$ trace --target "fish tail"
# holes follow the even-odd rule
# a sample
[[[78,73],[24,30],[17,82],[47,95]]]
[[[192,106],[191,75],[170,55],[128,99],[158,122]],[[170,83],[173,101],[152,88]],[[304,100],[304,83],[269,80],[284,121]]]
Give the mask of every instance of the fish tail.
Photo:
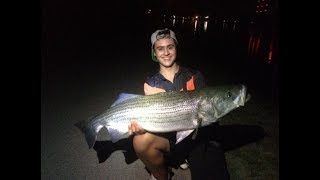
[[[89,147],[90,150],[94,145],[96,141],[97,137],[97,133],[93,127],[85,121],[80,121],[75,124],[75,126],[79,128],[85,135],[86,140]]]

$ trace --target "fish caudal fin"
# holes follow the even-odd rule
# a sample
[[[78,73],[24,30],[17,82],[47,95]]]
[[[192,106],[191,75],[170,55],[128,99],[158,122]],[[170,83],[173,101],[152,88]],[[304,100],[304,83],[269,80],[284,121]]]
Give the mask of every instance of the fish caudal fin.
[[[86,140],[89,147],[90,150],[94,145],[96,141],[97,137],[97,134],[95,130],[92,126],[88,125],[86,121],[81,121],[75,124],[75,126],[79,128],[85,135]]]

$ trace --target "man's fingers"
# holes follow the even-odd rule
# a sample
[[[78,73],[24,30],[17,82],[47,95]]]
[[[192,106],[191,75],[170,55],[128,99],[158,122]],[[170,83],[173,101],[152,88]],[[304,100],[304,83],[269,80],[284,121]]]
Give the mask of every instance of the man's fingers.
[[[128,126],[128,134],[131,135],[136,133],[137,129],[137,122],[134,120],[132,120]]]
[[[128,133],[129,135],[136,134],[136,135],[139,134],[144,134],[146,131],[138,125],[138,123],[134,120],[132,120],[128,126]]]
[[[131,135],[132,133],[131,123],[130,125],[129,123],[128,128],[128,134]]]

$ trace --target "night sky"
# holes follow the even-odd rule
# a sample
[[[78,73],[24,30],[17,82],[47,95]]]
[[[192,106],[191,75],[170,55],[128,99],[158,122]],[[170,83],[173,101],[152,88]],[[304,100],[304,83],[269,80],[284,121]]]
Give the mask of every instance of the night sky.
[[[94,16],[94,14],[100,13],[100,10],[104,12],[101,14],[108,15],[133,14],[138,14],[145,10],[149,8],[160,11],[168,9],[178,12],[184,13],[191,12],[209,12],[218,14],[222,16],[227,16],[246,15],[254,13],[255,8],[256,4],[256,0],[169,0],[165,1],[161,0],[154,0],[150,1],[146,0],[142,0],[132,1],[128,0],[106,1],[101,0],[85,1],[67,0],[69,1],[56,1],[42,0],[41,7],[43,11],[47,11],[46,14],[51,13],[52,15],[57,13],[60,14],[74,14],[89,13]]]
[[[99,71],[99,68],[111,63],[123,65],[124,60],[132,64],[132,58],[137,57],[146,59],[150,58],[150,34],[160,26],[154,26],[149,23],[147,11],[151,9],[153,13],[160,17],[162,12],[166,12],[191,16],[198,14],[205,16],[207,14],[222,17],[248,17],[254,13],[256,4],[256,0],[180,0],[171,0],[167,1],[155,0],[140,0],[134,1],[126,0],[108,1],[102,0],[84,1],[70,0],[66,1],[60,0],[55,1],[41,0],[41,41],[42,65],[43,71],[55,71],[58,69],[73,67],[77,65],[85,67],[91,66]],[[224,61],[224,59],[239,59],[239,57],[229,57],[230,54],[237,54],[237,51],[246,51],[246,44],[240,48],[236,47],[235,43],[227,34],[225,39],[216,39],[214,46],[210,38],[217,37],[214,33],[198,42],[198,48],[196,53],[193,39],[186,39],[186,46],[190,45],[191,50],[185,49],[185,54],[193,51],[193,56],[201,55],[203,60],[212,58],[216,60]],[[228,42],[235,50],[226,48],[223,44]],[[216,58],[211,57],[210,52],[215,52]],[[146,66],[155,65],[150,63],[150,65],[148,60]],[[248,37],[247,36],[237,37],[244,39]],[[218,56],[221,52],[225,53]],[[185,57],[191,57],[186,54]]]

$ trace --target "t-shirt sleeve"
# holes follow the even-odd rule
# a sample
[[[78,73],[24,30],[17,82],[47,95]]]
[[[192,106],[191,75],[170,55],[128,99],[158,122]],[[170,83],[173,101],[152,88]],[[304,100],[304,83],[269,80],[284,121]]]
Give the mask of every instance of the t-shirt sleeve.
[[[203,75],[200,71],[197,71],[195,75],[195,77],[194,81],[196,89],[200,89],[205,87],[206,85],[205,79]]]

